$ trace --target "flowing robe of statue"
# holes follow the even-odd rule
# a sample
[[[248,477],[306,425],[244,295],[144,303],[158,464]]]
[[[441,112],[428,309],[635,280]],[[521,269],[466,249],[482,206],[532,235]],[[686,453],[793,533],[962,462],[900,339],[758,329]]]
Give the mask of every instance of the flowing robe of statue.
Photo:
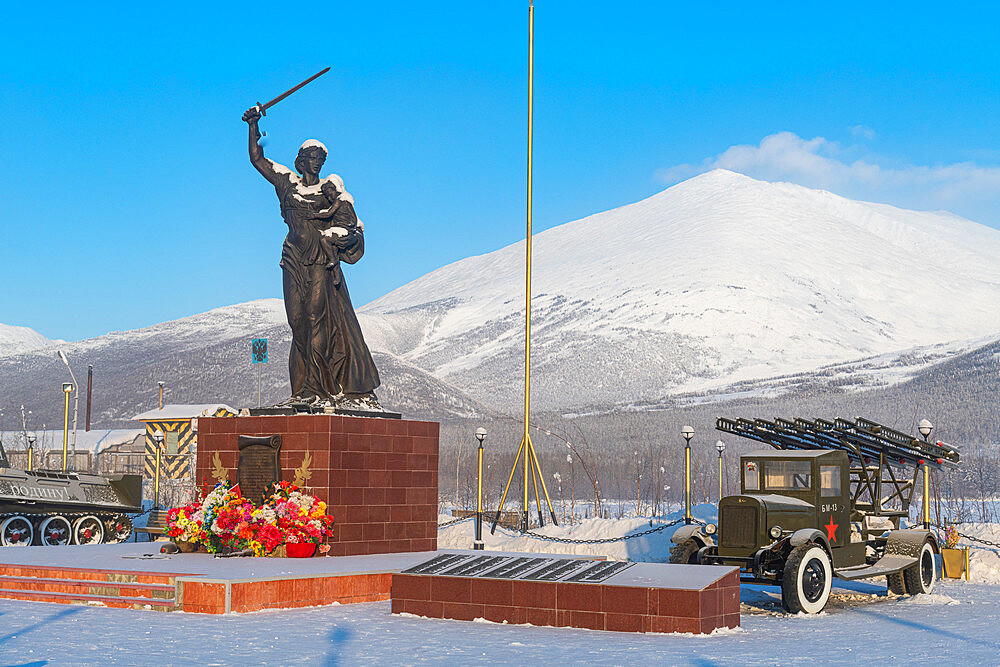
[[[340,202],[340,212],[348,212],[355,223],[346,236],[333,241],[339,251],[337,257],[328,257],[320,242],[320,221],[314,217],[317,211],[329,206],[319,186],[305,186],[297,175],[273,162],[278,177],[274,185],[289,232],[283,245],[280,265],[283,271],[283,289],[286,312],[292,335],[289,370],[293,398],[335,400],[341,396],[356,397],[371,394],[380,383],[377,370],[360,328],[340,266],[341,261],[352,264],[360,260],[364,252],[363,227],[358,224],[350,199]]]
[[[250,161],[274,186],[288,231],[282,250],[280,265],[283,272],[283,293],[288,322],[293,332],[289,361],[292,401],[305,401],[351,408],[380,409],[373,393],[380,383],[378,372],[362,334],[339,263],[355,264],[364,254],[363,226],[356,218],[352,200],[339,177],[332,175],[321,180],[317,177],[328,152],[322,144],[311,140],[303,144],[295,163],[300,175],[264,157],[259,143],[258,114],[252,108],[243,117],[250,125]],[[339,195],[334,203],[325,191],[324,184],[335,186]]]

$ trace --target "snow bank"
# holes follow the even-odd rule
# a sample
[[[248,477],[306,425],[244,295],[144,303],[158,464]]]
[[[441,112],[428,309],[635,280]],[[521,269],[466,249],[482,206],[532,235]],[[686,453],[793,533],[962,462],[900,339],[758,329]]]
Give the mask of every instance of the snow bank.
[[[484,516],[483,539],[487,550],[514,552],[534,552],[601,556],[614,560],[626,560],[646,562],[667,562],[672,545],[669,539],[680,524],[655,532],[623,541],[593,544],[564,543],[527,536],[498,526],[495,533],[491,535],[489,530],[491,517]],[[589,518],[572,525],[554,526],[550,524],[531,531],[548,537],[578,540],[600,540],[638,534],[682,518],[682,512],[678,511],[657,518],[641,517],[627,517],[620,519]],[[471,548],[474,535],[474,519],[438,530],[438,548]],[[717,508],[709,503],[692,507],[692,515],[703,522],[717,522]],[[438,521],[443,523],[454,518],[440,514]]]
[[[932,594],[922,594],[913,596],[905,599],[904,602],[908,604],[929,605],[954,605],[961,604],[959,601],[947,595],[930,593]]]
[[[994,585],[1000,585],[1000,557],[994,552],[986,550],[975,550],[970,553],[970,581]]]

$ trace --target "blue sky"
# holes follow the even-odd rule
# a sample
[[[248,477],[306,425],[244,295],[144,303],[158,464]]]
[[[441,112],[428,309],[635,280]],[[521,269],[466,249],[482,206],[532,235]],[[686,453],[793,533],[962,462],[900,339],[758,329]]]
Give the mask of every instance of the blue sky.
[[[366,257],[346,273],[356,307],[445,264],[518,241],[524,234],[527,9],[524,3],[315,3],[300,11],[246,2],[136,6],[62,4],[7,7],[0,34],[0,323],[32,327],[48,337],[78,339],[148,325],[251,299],[281,296],[280,247],[285,231],[273,191],[248,164],[243,110],[266,100],[329,64],[331,72],[270,110],[263,122],[266,155],[290,166],[301,141],[318,137],[332,150],[325,169],[342,175],[366,226]],[[715,165],[910,208],[947,209],[1000,228],[1000,45],[995,33],[1000,11],[985,3],[836,3],[599,3],[540,1],[536,7],[535,222],[538,230],[641,199]]]

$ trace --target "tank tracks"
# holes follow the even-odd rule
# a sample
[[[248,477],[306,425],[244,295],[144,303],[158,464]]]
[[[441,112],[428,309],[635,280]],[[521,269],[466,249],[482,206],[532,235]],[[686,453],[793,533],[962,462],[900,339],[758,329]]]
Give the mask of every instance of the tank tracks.
[[[40,545],[53,546],[71,544],[91,544],[124,542],[131,536],[133,528],[131,518],[125,514],[105,511],[89,512],[85,511],[50,513],[9,512],[0,512],[0,546],[19,546]]]

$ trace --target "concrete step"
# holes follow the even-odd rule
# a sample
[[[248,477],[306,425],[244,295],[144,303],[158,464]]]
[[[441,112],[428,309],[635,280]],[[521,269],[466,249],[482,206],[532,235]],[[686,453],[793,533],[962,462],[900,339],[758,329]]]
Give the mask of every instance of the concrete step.
[[[100,582],[155,584],[174,586],[176,576],[185,576],[179,573],[145,572],[123,572],[114,570],[47,566],[0,564],[0,576],[63,579]]]
[[[173,597],[169,599],[158,599],[142,597],[131,597],[108,595],[98,595],[0,588],[0,598],[70,604],[90,604],[109,607],[139,609],[149,609],[159,611],[176,611],[178,608]]]
[[[9,590],[22,590],[51,593],[66,593],[90,595],[143,598],[174,601],[175,596],[175,586],[166,584],[154,584],[56,578],[36,577],[17,577],[0,575],[0,589]]]

